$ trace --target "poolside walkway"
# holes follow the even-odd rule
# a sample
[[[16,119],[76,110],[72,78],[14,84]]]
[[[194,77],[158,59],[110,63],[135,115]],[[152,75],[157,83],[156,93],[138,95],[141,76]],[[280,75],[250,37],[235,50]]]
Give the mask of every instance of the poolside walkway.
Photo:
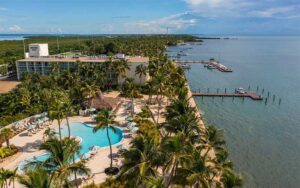
[[[39,146],[43,141],[43,135],[45,128],[37,133],[30,136],[27,135],[27,131],[22,132],[11,139],[10,143],[22,148],[22,152],[16,156],[15,160],[7,161],[4,163],[0,163],[0,167],[8,169],[14,169],[18,167],[19,163],[23,161],[44,153],[44,151],[38,150]],[[84,184],[95,182],[96,183],[100,183],[104,181],[107,177],[104,172],[104,169],[108,167],[110,163],[109,152],[109,147],[100,150],[90,159],[87,161],[87,165],[91,170],[91,177],[84,180]],[[117,153],[118,150],[117,147],[118,144],[128,145],[132,139],[135,134],[131,134],[124,124],[125,122],[125,117],[130,113],[122,104],[116,112],[116,120],[120,126],[124,133],[123,138],[117,145],[113,146],[113,153]],[[91,117],[74,116],[69,118],[69,123],[76,122],[91,122]],[[135,99],[135,113],[139,113],[144,105],[143,99]],[[121,165],[121,159],[116,158],[113,163],[116,167]],[[53,121],[49,127],[54,129],[58,127],[57,121]],[[122,98],[123,104],[129,104],[131,101],[128,99]],[[16,180],[15,184],[15,188],[23,188]],[[61,125],[65,126],[67,121],[63,120]]]

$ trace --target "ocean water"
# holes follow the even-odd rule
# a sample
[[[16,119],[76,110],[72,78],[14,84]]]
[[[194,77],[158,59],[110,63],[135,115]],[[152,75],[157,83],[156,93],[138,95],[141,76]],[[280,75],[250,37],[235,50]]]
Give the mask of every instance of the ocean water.
[[[23,40],[25,36],[26,35],[18,34],[0,34],[0,41],[9,40]]]
[[[196,97],[196,101],[204,115],[205,122],[224,129],[228,149],[230,154],[229,158],[233,161],[235,170],[243,175],[244,181],[244,187],[269,187],[276,188],[299,187],[300,183],[300,37],[239,37],[229,40],[206,40],[200,45],[189,45],[169,48],[170,54],[176,54],[182,50],[188,55],[180,57],[182,59],[193,60],[207,60],[212,57],[220,60],[220,62],[232,68],[234,72],[230,73],[223,73],[216,70],[209,70],[205,68],[200,64],[192,64],[190,70],[185,73],[192,90],[197,90],[206,91],[209,87],[211,92],[216,92],[218,87],[221,93],[226,87],[228,92],[233,92],[234,88],[242,87],[248,90],[249,85],[251,91],[256,91],[259,86],[258,92],[266,98],[269,91],[269,97],[267,103],[264,101],[252,101],[251,99],[229,98],[206,98]],[[279,106],[280,97],[282,102]],[[275,99],[273,102],[273,95],[275,95]]]

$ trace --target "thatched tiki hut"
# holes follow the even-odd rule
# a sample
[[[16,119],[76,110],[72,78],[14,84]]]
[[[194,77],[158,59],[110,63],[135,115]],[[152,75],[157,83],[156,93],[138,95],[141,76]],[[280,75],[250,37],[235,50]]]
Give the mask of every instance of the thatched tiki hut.
[[[110,110],[114,110],[117,106],[120,100],[119,98],[106,97],[102,95],[101,91],[98,91],[95,97],[90,98],[86,101],[87,107],[92,108],[94,108],[98,110],[105,109]]]

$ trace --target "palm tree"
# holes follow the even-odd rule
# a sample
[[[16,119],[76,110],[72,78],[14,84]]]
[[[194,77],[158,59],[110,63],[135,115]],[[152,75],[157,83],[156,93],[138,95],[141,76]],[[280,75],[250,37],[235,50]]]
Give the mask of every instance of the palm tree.
[[[32,96],[31,95],[30,91],[26,88],[20,88],[19,90],[21,97],[19,101],[19,102],[24,109],[26,110],[30,107],[31,103]]]
[[[128,62],[128,60],[124,59],[123,59],[119,61],[114,61],[113,64],[114,62],[113,66],[115,71],[117,75],[123,77],[123,79],[126,75],[126,71],[130,69]]]
[[[10,175],[10,179],[9,184],[13,183],[11,184],[13,184],[13,188],[15,187],[15,179],[19,177],[17,173],[18,168],[15,168],[15,169],[11,171]]]
[[[89,84],[88,83],[84,83],[84,86],[80,89],[82,93],[86,100],[87,99],[97,96],[96,95],[97,91],[101,90],[100,89],[98,86],[93,83]]]
[[[114,132],[118,131],[114,125],[115,121],[114,122],[115,116],[115,115],[110,113],[110,111],[106,109],[102,109],[97,115],[95,119],[97,124],[94,128],[93,131],[95,133],[100,130],[106,129],[106,133],[109,144],[110,150],[110,156],[111,160],[110,163],[110,167],[106,169],[105,170],[107,174],[114,174],[118,173],[118,169],[112,167],[113,163],[112,149],[110,137],[109,133],[109,129],[110,129]]]
[[[69,121],[69,118],[68,117],[72,115],[74,112],[73,113],[73,108],[71,102],[69,101],[65,101],[65,104],[63,108],[65,116],[66,122],[67,122],[68,132],[68,136],[70,139],[71,133]]]
[[[19,177],[19,183],[27,188],[50,188],[51,186],[50,177],[47,171],[42,169],[37,169],[35,170],[27,172],[25,175]]]
[[[139,92],[137,86],[135,84],[133,79],[129,78],[128,77],[125,81],[124,85],[123,86],[125,95],[130,97],[131,99],[131,115],[135,114],[134,113],[134,98],[138,93]]]
[[[57,133],[56,132],[56,131],[48,127],[44,132],[43,135],[43,139],[45,143],[46,139],[44,138],[50,139],[55,137]]]
[[[65,116],[65,114],[63,110],[64,108],[64,100],[59,96],[55,96],[54,98],[53,96],[52,102],[49,107],[49,117],[51,120],[55,120],[56,119],[58,123],[59,129],[59,136],[60,140],[62,140],[61,129],[61,122]]]
[[[13,183],[13,188],[15,187],[15,186],[14,182],[16,177],[17,177],[17,168],[13,170],[12,171],[7,169],[1,168],[0,171],[0,187],[8,188],[11,183]]]
[[[168,177],[169,177],[167,182],[166,187],[169,187],[174,179],[174,175],[176,175],[179,166],[183,166],[190,161],[191,153],[193,149],[193,145],[187,140],[186,141],[186,136],[182,133],[177,133],[176,135],[169,137],[165,137],[162,142],[162,148],[167,154],[167,160],[166,165],[163,171],[166,177],[168,173]]]
[[[90,170],[86,166],[84,160],[74,163],[73,160],[74,155],[79,154],[81,146],[80,146],[78,141],[73,138],[64,138],[63,140],[59,140],[55,138],[52,138],[41,144],[40,149],[45,150],[50,154],[49,158],[44,161],[45,162],[40,161],[32,162],[28,164],[29,166],[33,165],[35,168],[39,168],[47,171],[50,175],[50,179],[49,183],[55,187],[62,187],[70,185],[69,178],[75,172],[82,175],[86,175],[90,173]]]
[[[137,66],[135,72],[136,75],[139,75],[140,81],[140,86],[142,81],[142,76],[146,76],[147,74],[147,70],[148,70],[147,66],[145,66],[142,64],[141,64]]]
[[[128,150],[122,153],[122,155],[124,158],[123,166],[121,168],[121,177],[126,183],[127,187],[137,187],[137,186],[149,183],[146,178],[156,176],[159,174],[157,170],[159,166],[161,166],[166,159],[164,153],[160,150],[159,145],[156,140],[145,135],[140,135],[134,139],[131,143],[131,148]]]
[[[158,103],[157,118],[156,124],[157,123],[158,125],[160,113],[161,101],[162,100],[165,87],[166,76],[167,75],[162,72],[164,71],[159,71],[154,75],[153,79],[154,85],[155,83],[156,93],[156,99]]]
[[[237,175],[230,169],[227,168],[223,170],[222,174],[221,181],[223,184],[225,188],[242,187],[243,183],[243,180],[241,176],[239,175]]]
[[[223,149],[225,142],[223,131],[224,130],[218,129],[216,127],[209,125],[206,129],[207,133],[207,137],[206,141],[203,141],[207,143],[205,145],[207,149],[206,153],[209,153],[210,150],[214,148],[217,151],[221,149]]]
[[[0,137],[2,137],[6,142],[7,147],[10,148],[10,144],[9,139],[13,137],[15,133],[14,132],[11,128],[5,128],[1,130]]]
[[[201,150],[194,149],[189,162],[187,165],[183,166],[178,169],[178,173],[175,178],[176,179],[181,180],[181,178],[185,178],[186,179],[182,182],[178,181],[179,184],[183,183],[184,184],[186,183],[192,187],[197,187],[195,188],[204,187],[210,187],[212,180],[213,182],[212,176],[214,172],[212,167],[206,164],[207,158],[201,154]]]
[[[151,176],[149,177],[144,178],[146,179],[145,182],[145,187],[148,188],[165,188],[165,186],[164,179],[160,177]]]

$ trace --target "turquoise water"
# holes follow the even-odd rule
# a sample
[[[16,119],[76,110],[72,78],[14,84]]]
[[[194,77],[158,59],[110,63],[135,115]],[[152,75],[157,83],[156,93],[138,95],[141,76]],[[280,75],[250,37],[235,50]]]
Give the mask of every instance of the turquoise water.
[[[75,122],[70,124],[71,131],[71,135],[80,137],[82,139],[80,143],[82,147],[80,153],[81,154],[87,153],[88,152],[90,147],[95,146],[105,147],[109,146],[109,144],[106,133],[106,129],[100,130],[96,133],[93,133],[93,125],[81,123],[79,122]],[[114,130],[110,129],[109,128],[109,133],[111,141],[111,145],[116,144],[122,140],[123,136],[122,130],[118,128],[116,133],[112,131]],[[29,163],[27,162],[30,161],[45,161],[49,156],[49,154],[45,153],[46,154],[39,155],[27,160],[28,161],[24,161],[19,164],[19,171],[22,172],[24,171],[24,166]],[[61,132],[63,137],[64,136],[68,136],[68,130],[66,125],[64,125]],[[75,159],[78,159],[78,156],[76,156]]]
[[[256,91],[257,85],[259,85],[259,93],[261,93],[263,87],[265,98],[269,90],[270,96],[266,105],[264,101],[260,102],[257,101],[227,98],[196,98],[196,102],[204,113],[204,118],[207,124],[212,124],[225,130],[225,135],[228,149],[230,153],[230,159],[234,162],[235,170],[243,175],[245,187],[299,187],[300,181],[300,94],[300,37],[238,37],[238,39],[226,40],[206,40],[200,45],[174,47],[169,49],[175,54],[182,49],[191,48],[186,50],[187,56],[182,57],[182,59],[196,60],[202,59],[207,60],[212,57],[219,59],[224,64],[232,68],[234,73],[221,73],[216,70],[210,71],[199,64],[191,65],[191,69],[185,74],[193,91],[200,89],[205,92],[209,86],[211,92],[219,88],[221,92],[226,88],[232,91],[239,86],[247,89],[250,84],[250,89]],[[279,98],[283,99],[279,106]],[[273,103],[273,95],[275,94],[275,100]]]
[[[106,129],[100,130],[96,133],[93,133],[93,125],[85,124],[79,122],[75,122],[70,124],[71,130],[71,135],[73,136],[77,136],[81,138],[82,138],[81,147],[82,145],[81,153],[85,153],[88,152],[90,147],[93,146],[97,146],[104,147],[109,146],[109,144],[106,133]],[[117,129],[117,133],[114,133],[112,129],[109,129],[109,133],[111,142],[112,145],[117,143],[121,141],[123,137],[121,129]],[[63,137],[68,135],[68,130],[66,125],[62,126],[62,133]]]

